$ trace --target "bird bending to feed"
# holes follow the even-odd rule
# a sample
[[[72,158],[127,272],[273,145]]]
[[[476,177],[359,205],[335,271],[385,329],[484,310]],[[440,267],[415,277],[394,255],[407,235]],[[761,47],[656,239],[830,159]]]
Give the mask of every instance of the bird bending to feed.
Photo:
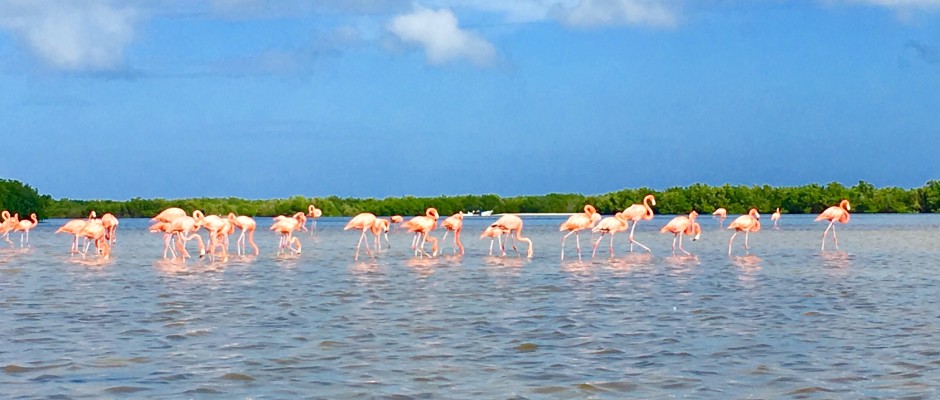
[[[629,239],[631,244],[630,251],[633,252],[633,245],[634,243],[643,248],[648,252],[652,252],[649,248],[634,239],[634,231],[638,221],[643,220],[653,220],[654,214],[651,205],[656,206],[655,197],[652,195],[648,195],[643,198],[642,204],[634,204],[623,211],[624,216],[629,220],[633,222],[633,225],[630,229]]]
[[[371,213],[360,213],[351,219],[344,228],[344,230],[356,229],[361,231],[359,242],[357,243],[354,260],[358,260],[359,251],[362,243],[365,239],[366,232],[371,230],[376,220],[376,216]],[[367,252],[374,260],[374,256],[372,252],[369,248],[369,244],[367,239],[365,243]]]
[[[613,240],[616,233],[626,231],[628,227],[629,223],[628,219],[624,216],[622,212],[618,212],[612,217],[604,217],[592,230],[592,232],[596,233],[600,232],[601,234],[594,244],[592,254],[592,258],[596,255],[596,251],[601,240],[603,239],[604,235],[610,234],[610,238],[609,253],[612,258],[614,254],[613,245]]]
[[[454,253],[457,254],[459,248],[459,254],[464,254],[464,248],[460,240],[460,234],[462,229],[463,219],[463,214],[459,212],[443,220],[440,226],[445,229],[445,233],[441,240],[443,242],[446,238],[448,232],[453,231],[454,233],[454,238],[453,242],[454,246]]]
[[[504,215],[487,228],[492,232],[488,234],[485,229],[484,235],[494,235],[498,237],[504,234],[508,235],[507,239],[501,245],[501,256],[505,256],[506,243],[514,239],[528,244],[527,254],[527,258],[533,258],[533,247],[532,242],[529,238],[523,237],[521,233],[523,229],[523,221],[517,215]],[[511,244],[515,252],[518,252],[515,242]],[[515,238],[511,235],[515,231]]]
[[[772,212],[771,219],[774,222],[773,229],[779,229],[778,225],[778,221],[781,217],[780,209],[779,206],[773,214]]]
[[[417,256],[422,256],[426,255],[430,257],[436,256],[437,250],[437,240],[433,241],[432,246],[432,254],[426,253],[424,249],[425,244],[428,240],[429,233],[436,227],[439,214],[435,208],[428,208],[424,216],[416,216],[400,225],[409,232],[414,233],[414,237],[412,243],[412,248]]]
[[[299,230],[306,220],[306,217],[303,212],[296,212],[292,217],[282,216],[278,216],[274,218],[274,223],[269,229],[277,232],[280,236],[278,255],[282,254],[284,249],[288,249],[291,254],[301,254],[302,246],[299,239],[293,236],[293,232]]]
[[[486,228],[480,236],[480,239],[489,238],[491,239],[489,250],[489,255],[492,256],[493,245],[494,239],[499,241],[499,247],[501,251],[503,250],[502,235],[509,232],[502,231],[499,227],[491,225]]]
[[[843,224],[849,223],[850,217],[850,206],[849,201],[844,199],[836,206],[829,207],[818,216],[814,221],[829,220],[830,222],[826,230],[823,234],[822,239],[821,251],[824,251],[826,236],[830,229],[832,229],[834,245],[838,251],[838,241],[834,227],[834,223],[837,221]]]
[[[724,208],[718,208],[712,213],[713,217],[713,218],[718,219],[719,223],[720,230],[723,226],[723,222],[727,217],[727,210]]]
[[[381,234],[384,234],[386,243],[388,244],[388,248],[390,248],[390,242],[388,238],[388,233],[390,225],[390,220],[383,218],[377,218],[373,225],[370,229],[373,235],[374,235],[376,252],[381,249]]]
[[[570,231],[561,238],[561,259],[564,260],[564,246],[566,238],[572,234],[576,234],[576,246],[579,259],[581,258],[580,243],[580,230],[592,229],[595,223],[601,219],[594,206],[590,205],[585,205],[583,209],[584,213],[577,213],[572,215],[563,223],[559,226],[559,231]]]
[[[735,231],[731,238],[729,239],[728,254],[731,255],[731,249],[732,243],[738,232],[745,231],[745,241],[744,246],[746,252],[749,248],[748,241],[748,234],[751,232],[756,232],[760,230],[761,226],[759,221],[760,216],[756,208],[751,208],[748,214],[737,217],[729,226],[728,229],[734,229]]]
[[[236,242],[236,250],[239,255],[247,254],[246,240],[253,248],[255,256],[259,255],[260,251],[253,239],[253,236],[256,229],[256,222],[253,218],[246,216],[237,216],[233,213],[229,213],[228,216],[229,221],[237,228],[241,231],[241,232]]]
[[[676,245],[677,238],[679,244],[678,249],[687,255],[692,255],[682,247],[682,235],[693,236],[693,241],[699,240],[701,232],[701,226],[695,221],[699,214],[694,210],[688,215],[681,215],[675,217],[660,230],[661,233],[669,232],[674,234],[674,238],[672,246],[673,255],[675,255]]]

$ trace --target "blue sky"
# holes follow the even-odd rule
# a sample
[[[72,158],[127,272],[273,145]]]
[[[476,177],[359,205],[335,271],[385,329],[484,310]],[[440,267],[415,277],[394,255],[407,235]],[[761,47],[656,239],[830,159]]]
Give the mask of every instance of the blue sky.
[[[252,198],[335,195],[364,197],[493,193],[511,195],[562,192],[601,193],[638,186],[661,188],[695,183],[797,185],[835,181],[851,185],[862,179],[880,186],[915,187],[940,176],[937,139],[940,135],[940,0],[719,1],[715,0],[427,0],[215,1],[0,0],[0,137],[8,150],[0,159],[0,177],[22,180],[55,197],[96,198],[236,196]]]

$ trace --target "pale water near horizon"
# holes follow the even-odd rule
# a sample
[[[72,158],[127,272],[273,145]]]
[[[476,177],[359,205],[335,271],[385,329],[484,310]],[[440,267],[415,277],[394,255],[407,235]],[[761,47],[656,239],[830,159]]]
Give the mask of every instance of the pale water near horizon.
[[[764,230],[751,235],[751,254],[744,256],[742,235],[735,240],[734,257],[726,255],[729,233],[704,215],[702,241],[683,243],[696,257],[670,257],[671,235],[657,233],[669,216],[639,223],[636,238],[653,249],[653,254],[627,254],[627,235],[617,235],[615,258],[608,258],[604,242],[591,260],[588,239],[582,240],[584,256],[579,262],[570,236],[564,261],[559,261],[562,217],[527,217],[524,234],[535,242],[535,259],[486,256],[490,240],[477,239],[484,227],[496,218],[466,218],[463,240],[467,254],[457,258],[444,243],[445,257],[416,260],[409,249],[411,235],[393,231],[391,248],[374,259],[351,259],[359,232],[342,231],[346,218],[320,218],[316,234],[299,233],[305,251],[299,256],[275,257],[277,236],[262,229],[255,235],[263,255],[226,261],[163,261],[161,235],[146,232],[147,220],[121,220],[112,259],[104,262],[67,255],[71,237],[52,234],[65,220],[44,221],[31,233],[29,249],[0,248],[0,398],[299,398],[717,398],[937,398],[940,385],[940,215],[854,215],[849,225],[837,225],[841,250],[820,252],[820,236],[826,225],[810,216],[783,215],[780,230],[772,230],[768,214],[762,218]],[[259,225],[269,226],[270,218],[259,218]]]

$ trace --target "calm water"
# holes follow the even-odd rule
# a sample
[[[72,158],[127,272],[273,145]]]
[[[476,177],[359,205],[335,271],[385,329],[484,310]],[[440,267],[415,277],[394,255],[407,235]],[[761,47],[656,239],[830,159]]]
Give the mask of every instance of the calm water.
[[[535,259],[487,257],[489,241],[476,238],[492,218],[466,219],[464,240],[467,255],[414,260],[407,233],[392,233],[392,248],[373,261],[353,262],[352,254],[358,233],[341,231],[346,219],[320,219],[316,234],[301,234],[305,253],[295,257],[275,257],[277,238],[267,230],[257,232],[262,256],[216,261],[169,262],[162,260],[162,238],[144,231],[146,220],[122,220],[112,259],[106,262],[68,257],[69,237],[52,233],[63,221],[46,221],[31,233],[31,248],[0,251],[0,398],[72,397],[243,398],[360,398],[366,396],[405,398],[935,398],[940,397],[940,215],[855,215],[848,226],[838,226],[841,251],[818,251],[824,223],[812,223],[812,216],[783,216],[781,230],[770,230],[769,213],[762,231],[751,236],[751,253],[745,257],[738,237],[733,258],[725,254],[729,232],[710,219],[700,218],[705,231],[700,241],[685,244],[697,257],[670,257],[671,235],[657,233],[669,216],[638,225],[636,238],[653,249],[653,254],[626,255],[626,234],[617,238],[617,258],[590,258],[588,240],[584,261],[578,261],[571,236],[565,261],[560,261],[560,218],[526,218],[526,233],[535,241]]]

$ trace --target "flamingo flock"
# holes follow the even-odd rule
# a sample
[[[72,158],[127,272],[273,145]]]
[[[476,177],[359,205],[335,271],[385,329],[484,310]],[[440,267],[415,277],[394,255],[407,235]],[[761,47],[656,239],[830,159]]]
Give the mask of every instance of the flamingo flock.
[[[229,259],[229,237],[239,230],[240,234],[236,241],[237,256],[249,256],[248,245],[255,257],[261,253],[253,237],[258,223],[251,217],[230,213],[226,216],[205,214],[198,209],[188,213],[181,208],[171,207],[162,211],[152,218],[148,231],[163,234],[163,258],[192,258],[186,245],[195,239],[199,258]],[[455,256],[464,255],[466,251],[460,237],[464,226],[464,214],[458,213],[439,221],[441,217],[436,208],[427,208],[424,214],[406,220],[397,215],[382,219],[371,213],[359,213],[345,225],[344,230],[360,230],[353,260],[357,260],[364,243],[367,255],[374,259],[378,253],[391,246],[388,235],[393,224],[413,234],[411,249],[415,257],[436,257],[441,253],[439,244],[445,243],[448,234],[453,233],[452,250]],[[581,258],[580,234],[585,231],[600,235],[594,241],[591,257],[595,257],[601,241],[609,234],[608,254],[614,256],[614,235],[629,231],[630,253],[635,245],[651,253],[650,248],[635,239],[634,232],[638,222],[653,220],[656,201],[654,195],[647,195],[638,203],[608,217],[602,217],[593,205],[585,204],[582,212],[574,214],[559,226],[559,232],[566,232],[561,238],[561,260],[565,259],[565,241],[574,234],[578,258]],[[93,210],[87,218],[69,220],[55,232],[72,235],[69,255],[87,256],[90,247],[94,244],[96,256],[110,258],[112,247],[116,244],[119,221],[113,214],[108,213],[99,218]],[[311,204],[307,211],[274,217],[270,229],[279,236],[277,255],[288,254],[294,256],[301,254],[303,245],[294,232],[317,229],[315,219],[322,216],[322,211]],[[517,242],[527,244],[526,257],[533,258],[533,241],[522,235],[524,222],[518,215],[506,214],[486,227],[479,239],[490,239],[489,255],[493,256],[493,244],[498,243],[499,257],[505,257],[509,246],[520,256]],[[661,233],[673,233],[672,254],[693,255],[682,246],[683,236],[690,236],[694,242],[700,238],[703,230],[697,220],[699,213],[693,209],[689,214],[676,216],[660,229]],[[21,232],[20,247],[29,247],[29,233],[39,222],[35,213],[22,220],[16,215],[3,210],[0,214],[0,237],[12,247],[16,246],[9,237],[10,232]],[[744,232],[744,251],[750,251],[749,234],[761,230],[760,213],[753,207],[749,212],[734,219],[726,228],[734,231],[728,241],[728,256],[732,255],[733,241],[739,233]],[[830,221],[822,236],[821,251],[825,251],[826,238],[831,230],[834,248],[839,249],[834,222],[849,223],[849,200],[842,200],[838,206],[830,207],[817,216],[816,221]],[[721,229],[728,210],[719,207],[712,214]],[[777,230],[781,214],[778,207],[771,217]],[[445,232],[440,241],[431,234],[438,226]],[[206,230],[208,241],[198,233]],[[312,220],[309,229],[305,226],[308,219]],[[381,244],[383,235],[387,247]],[[430,254],[426,247],[431,242]],[[371,233],[373,241],[366,237]]]

